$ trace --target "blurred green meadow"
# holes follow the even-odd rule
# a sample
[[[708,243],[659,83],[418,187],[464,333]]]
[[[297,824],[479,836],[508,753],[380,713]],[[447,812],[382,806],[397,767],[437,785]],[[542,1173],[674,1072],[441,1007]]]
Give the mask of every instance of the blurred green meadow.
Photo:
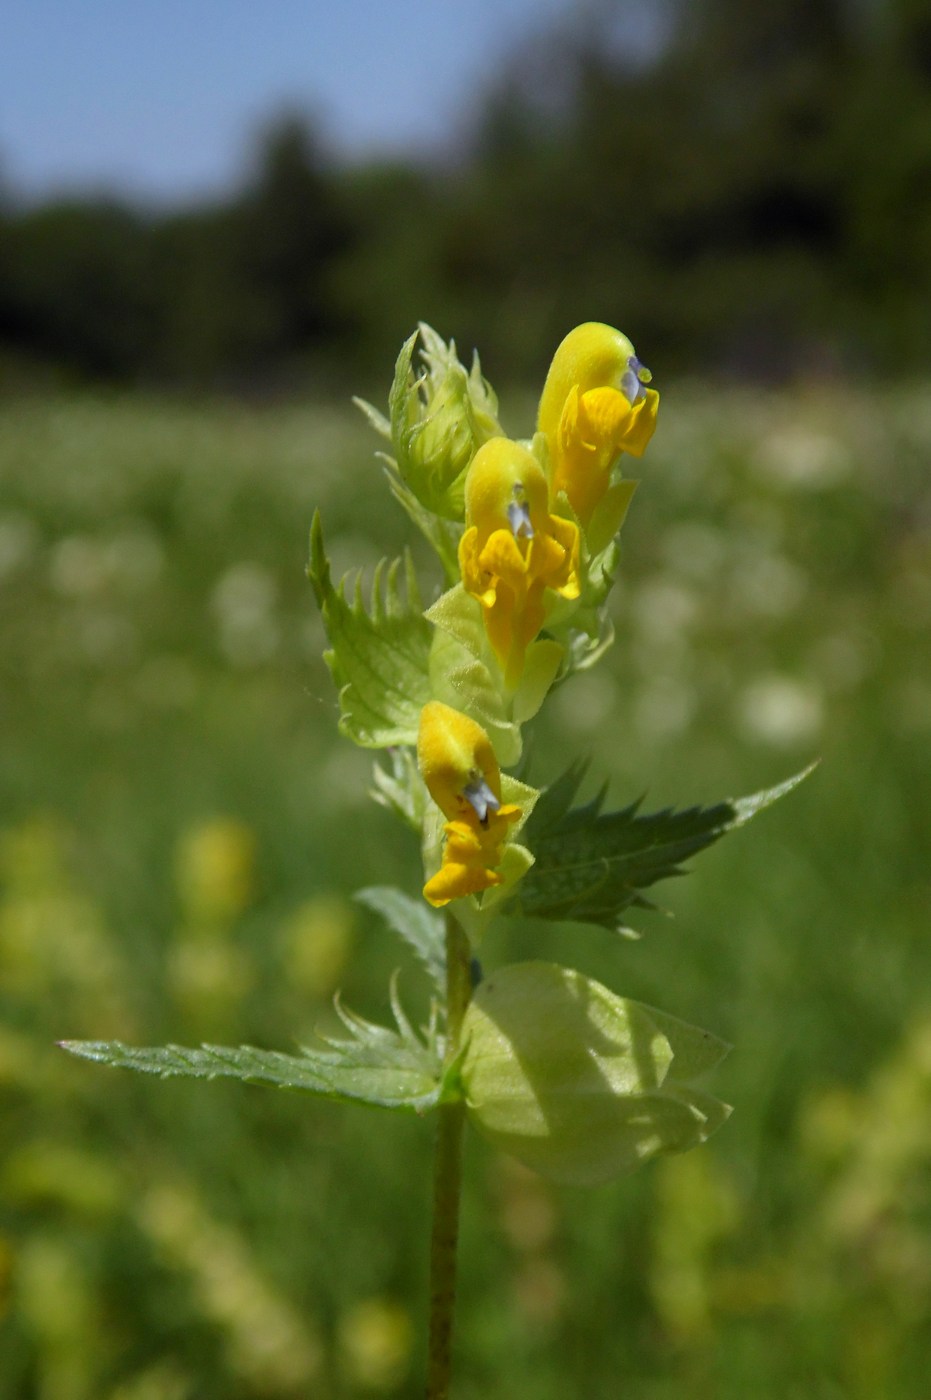
[[[371,759],[340,738],[321,625],[303,572],[311,513],[320,505],[335,572],[397,552],[409,535],[372,456],[378,444],[351,406],[251,405],[90,394],[6,399],[0,416],[0,1397],[21,1400],[274,1400],[415,1395],[421,1388],[432,1124],[263,1089],[144,1079],[68,1059],[53,1043],[63,1038],[243,1042],[288,1050],[333,1022],[333,991],[373,1019],[386,1017],[386,977],[398,965],[405,1003],[426,1015],[426,979],[351,893],[374,883],[420,884],[415,842],[367,798]],[[736,1047],[711,1086],[736,1112],[708,1146],[591,1193],[550,1187],[474,1139],[468,1143],[456,1397],[863,1400],[926,1396],[931,1339],[931,542],[931,403],[926,386],[740,391],[686,382],[666,387],[657,436],[642,464],[613,605],[618,641],[606,664],[555,693],[533,736],[530,777],[546,781],[582,752],[619,806],[645,793],[646,808],[714,801],[772,785],[819,756],[823,763],[801,788],[655,892],[665,911],[638,916],[639,943],[580,926],[516,924],[489,936],[486,966],[529,955],[556,958],[728,1038]],[[529,432],[533,402],[515,393],[501,405],[509,432]]]

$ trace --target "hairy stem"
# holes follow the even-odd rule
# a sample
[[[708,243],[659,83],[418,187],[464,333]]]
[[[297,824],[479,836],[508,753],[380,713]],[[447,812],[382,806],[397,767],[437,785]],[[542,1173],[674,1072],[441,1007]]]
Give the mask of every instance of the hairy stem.
[[[427,1400],[446,1400],[450,1392],[463,1131],[465,1116],[464,1102],[458,1101],[439,1106],[434,1175],[434,1207],[430,1261],[430,1303]],[[471,996],[470,951],[466,935],[454,917],[446,913],[447,1063],[455,1059],[459,1051],[463,1019]]]

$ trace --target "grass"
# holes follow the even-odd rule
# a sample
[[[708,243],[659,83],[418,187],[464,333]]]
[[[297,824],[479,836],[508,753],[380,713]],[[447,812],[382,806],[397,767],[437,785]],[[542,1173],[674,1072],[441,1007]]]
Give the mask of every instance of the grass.
[[[327,1022],[336,985],[365,1013],[383,1015],[386,974],[399,962],[408,1002],[425,1009],[427,987],[411,962],[349,898],[356,887],[388,880],[416,887],[419,860],[406,835],[365,798],[370,764],[336,735],[336,707],[303,563],[312,508],[321,506],[337,571],[398,550],[407,531],[379,481],[374,440],[350,410],[83,397],[9,400],[0,406],[0,1051],[0,1394],[49,1400],[214,1400],[416,1394],[422,1362],[431,1126],[235,1086],[143,1082],[64,1059],[52,1042],[67,1037],[247,1041],[287,1049]],[[696,861],[692,875],[656,891],[675,919],[644,913],[639,944],[581,927],[513,926],[492,937],[487,962],[553,956],[733,1040],[736,1049],[713,1086],[737,1111],[710,1146],[593,1193],[551,1189],[473,1140],[467,1150],[458,1396],[773,1397],[916,1397],[925,1394],[931,1311],[931,1037],[928,850],[931,837],[931,494],[931,418],[923,385],[872,394],[838,388],[772,395],[685,385],[669,389],[627,526],[611,660],[555,695],[535,735],[532,775],[545,780],[584,750],[620,805],[645,790],[647,806],[708,801],[769,786],[820,754],[822,767],[795,795]],[[526,432],[529,411],[504,404],[507,423]]]

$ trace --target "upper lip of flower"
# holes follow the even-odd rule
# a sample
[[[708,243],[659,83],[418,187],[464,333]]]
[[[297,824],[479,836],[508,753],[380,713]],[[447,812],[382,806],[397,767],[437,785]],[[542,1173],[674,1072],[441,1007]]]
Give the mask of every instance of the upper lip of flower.
[[[610,485],[610,469],[622,451],[640,457],[654,431],[659,395],[649,387],[653,376],[637,357],[629,340],[619,332],[601,323],[588,323],[570,332],[555,353],[540,402],[538,426],[545,435],[549,447],[554,495],[563,491],[583,527],[587,527],[595,510]]]

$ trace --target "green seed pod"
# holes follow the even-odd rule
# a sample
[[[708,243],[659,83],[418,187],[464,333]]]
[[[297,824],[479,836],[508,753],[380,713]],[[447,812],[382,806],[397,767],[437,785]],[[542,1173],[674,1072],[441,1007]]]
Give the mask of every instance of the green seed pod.
[[[704,1141],[729,1115],[729,1108],[688,1083],[720,1060],[728,1048],[715,1037],[636,1002],[619,997],[577,971],[542,962],[526,962],[501,969],[479,985],[467,1013],[463,1030],[465,1050],[461,1073],[469,1115],[484,1137],[554,1182],[594,1186],[631,1171],[657,1153],[681,1152]]]

